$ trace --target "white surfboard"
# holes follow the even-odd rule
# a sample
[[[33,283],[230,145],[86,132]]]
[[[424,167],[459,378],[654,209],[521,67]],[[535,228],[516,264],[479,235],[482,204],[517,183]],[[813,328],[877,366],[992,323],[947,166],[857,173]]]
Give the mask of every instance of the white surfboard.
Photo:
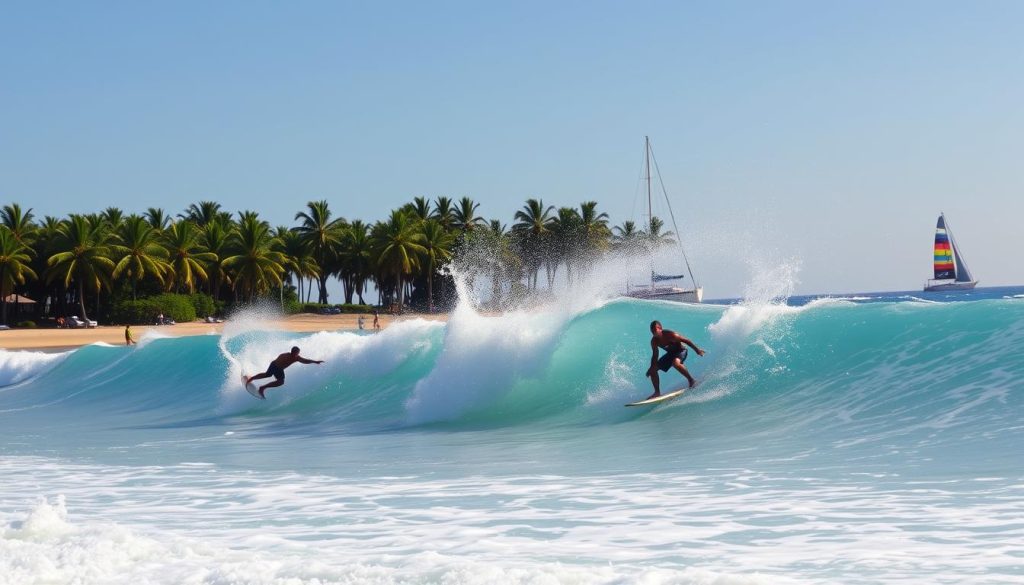
[[[243,374],[241,377],[241,381],[248,393],[252,395],[256,398],[261,400],[265,400],[265,396],[260,396],[258,389],[254,384],[250,383],[246,384],[246,376]]]
[[[684,388],[675,391],[659,395],[659,396],[631,403],[625,404],[626,407],[644,406],[657,404],[663,402],[673,399],[683,394],[688,388]]]

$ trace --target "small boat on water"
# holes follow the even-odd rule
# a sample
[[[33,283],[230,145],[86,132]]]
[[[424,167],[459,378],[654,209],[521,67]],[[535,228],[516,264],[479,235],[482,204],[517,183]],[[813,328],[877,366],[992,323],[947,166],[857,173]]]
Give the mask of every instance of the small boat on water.
[[[973,278],[960,252],[943,213],[940,213],[937,224],[934,241],[934,279],[928,280],[923,291],[946,291],[967,290],[975,288],[978,281]]]
[[[680,255],[684,262],[693,286],[689,288],[656,283],[683,279],[685,274],[671,275],[658,274],[652,268],[649,285],[631,285],[627,283],[626,296],[642,299],[655,300],[664,300],[694,303],[702,303],[703,288],[695,279],[681,242],[681,238],[675,220],[667,194],[664,190],[664,185],[659,172],[659,183],[668,206],[672,223],[679,248]],[[651,161],[653,153],[650,143],[649,137],[645,136],[645,155],[644,160],[645,174],[644,178],[646,182],[648,228],[652,227],[654,220],[652,208],[651,181]],[[655,162],[655,171],[657,167]]]

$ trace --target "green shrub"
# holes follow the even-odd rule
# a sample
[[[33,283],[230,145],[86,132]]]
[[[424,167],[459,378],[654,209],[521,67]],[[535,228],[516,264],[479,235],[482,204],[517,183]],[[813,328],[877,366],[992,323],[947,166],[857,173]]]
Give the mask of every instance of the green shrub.
[[[170,318],[177,322],[190,322],[196,320],[196,310],[189,295],[170,293],[165,293],[146,299],[156,304],[159,310],[158,312],[163,314],[165,318]]]
[[[335,306],[340,307],[343,313],[353,314],[366,313],[372,313],[373,307],[369,305],[355,304],[341,304]]]
[[[286,303],[286,310],[292,312],[313,313],[318,314],[322,313],[325,308],[330,309],[340,309],[341,313],[351,314],[366,313],[372,313],[373,307],[369,305],[351,304],[332,304],[310,303],[303,303],[297,306],[297,310],[291,311]]]
[[[154,296],[136,300],[126,300],[116,303],[111,312],[112,319],[117,323],[133,324],[138,325],[154,324],[160,314],[177,322],[190,322],[196,320],[196,308],[193,303],[193,297],[199,295],[188,295],[169,293],[165,293]]]
[[[36,328],[36,322],[29,320],[18,322],[15,326],[19,328]]]
[[[217,304],[211,296],[203,293],[194,293],[190,298],[196,316],[200,318],[216,315],[218,311]]]
[[[142,299],[138,300],[125,300],[118,303],[112,308],[111,315],[114,322],[119,323],[140,325],[141,324],[153,324],[162,309],[151,299]]]

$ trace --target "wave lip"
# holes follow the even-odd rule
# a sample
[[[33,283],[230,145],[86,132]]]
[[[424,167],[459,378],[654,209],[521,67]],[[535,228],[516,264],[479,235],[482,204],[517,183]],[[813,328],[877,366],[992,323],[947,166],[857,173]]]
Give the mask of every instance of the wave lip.
[[[32,379],[41,373],[50,369],[70,355],[72,351],[55,353],[24,351],[11,351],[0,349],[0,388],[20,383]]]

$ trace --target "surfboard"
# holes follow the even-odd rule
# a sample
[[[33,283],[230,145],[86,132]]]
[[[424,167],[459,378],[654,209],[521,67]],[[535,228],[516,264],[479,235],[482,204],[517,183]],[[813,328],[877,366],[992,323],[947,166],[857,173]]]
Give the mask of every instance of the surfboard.
[[[254,384],[250,383],[246,384],[246,376],[242,373],[241,381],[247,392],[254,396],[256,398],[261,400],[265,400],[265,396],[260,396],[258,389]]]
[[[673,399],[683,394],[688,388],[684,388],[678,390],[660,395],[656,397],[625,404],[626,407],[644,406],[657,404],[663,402]]]

